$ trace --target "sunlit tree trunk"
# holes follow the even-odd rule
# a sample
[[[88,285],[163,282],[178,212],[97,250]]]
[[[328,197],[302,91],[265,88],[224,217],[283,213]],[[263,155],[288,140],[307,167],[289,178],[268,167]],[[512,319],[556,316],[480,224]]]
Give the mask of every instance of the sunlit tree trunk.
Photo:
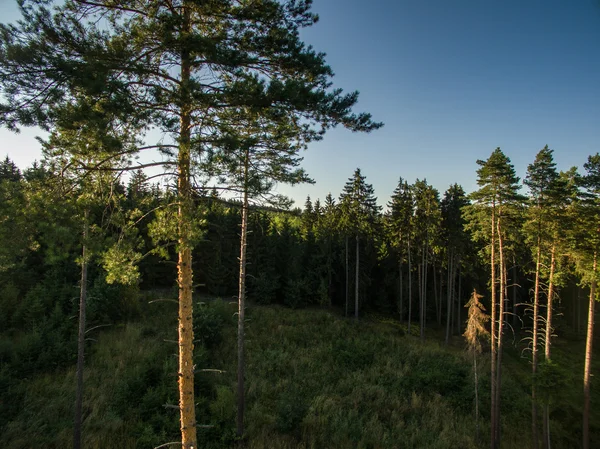
[[[551,251],[551,258],[548,293],[547,304],[546,327],[545,332],[545,361],[551,361],[551,347],[552,325],[553,300],[554,292],[554,277],[556,262],[555,252],[556,250],[556,245],[554,244]],[[544,443],[543,445],[545,449],[550,449],[551,447],[549,412],[549,405],[547,402],[544,407],[544,414],[543,421],[544,419],[543,432]]]
[[[503,241],[501,226],[501,217],[497,218],[497,230],[499,250],[499,270],[500,278],[499,299],[498,322],[497,345],[498,346],[497,353],[495,404],[496,406],[495,414],[496,418],[496,430],[495,435],[496,443],[496,447],[500,448],[501,433],[500,422],[500,395],[501,387],[502,365],[503,341],[504,319],[505,294],[506,290],[506,270],[504,254]]]
[[[194,349],[193,316],[193,304],[192,289],[193,285],[192,268],[192,231],[191,227],[193,208],[190,180],[191,142],[190,79],[191,64],[189,51],[185,45],[181,51],[181,86],[180,135],[178,161],[178,199],[179,203],[178,214],[178,275],[179,297],[178,327],[179,341],[179,368],[178,373],[179,387],[180,424],[182,440],[182,447],[186,449],[197,448],[194,388],[194,370],[193,353]],[[183,4],[183,16],[182,35],[188,35],[190,31],[190,13],[186,0]]]
[[[495,212],[495,202],[492,206],[491,229],[491,254],[490,258],[491,270],[491,324],[490,328],[491,344],[491,430],[491,449],[498,449],[496,438],[496,428],[497,424],[496,409],[496,357],[497,353],[496,338],[496,272],[495,249],[496,221]]]
[[[534,292],[532,343],[532,400],[532,415],[531,419],[532,441],[532,445],[534,449],[539,448],[537,425],[537,407],[536,386],[536,382],[535,378],[537,370],[538,358],[538,329],[540,279],[541,255],[541,241],[539,223],[538,224],[537,253],[536,254],[536,268]]]
[[[589,426],[590,404],[591,397],[590,392],[590,383],[591,369],[593,336],[594,324],[594,313],[596,297],[596,292],[597,284],[595,279],[597,266],[597,254],[594,252],[593,271],[594,280],[593,278],[590,289],[588,316],[588,321],[586,341],[585,363],[584,372],[584,397],[583,420],[583,449],[590,449]]]

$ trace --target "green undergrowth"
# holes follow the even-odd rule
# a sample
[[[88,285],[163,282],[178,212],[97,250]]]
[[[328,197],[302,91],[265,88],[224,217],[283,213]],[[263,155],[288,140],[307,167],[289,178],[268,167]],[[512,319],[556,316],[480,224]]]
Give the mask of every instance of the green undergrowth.
[[[247,401],[245,446],[249,448],[373,448],[475,448],[488,446],[489,396],[489,366],[484,353],[480,362],[480,440],[475,439],[474,394],[471,359],[466,356],[459,338],[447,349],[433,331],[425,342],[407,333],[397,322],[370,317],[358,323],[324,310],[294,310],[281,307],[251,306],[247,313]],[[84,442],[85,448],[150,448],[179,439],[176,374],[176,305],[169,301],[147,301],[160,299],[156,296],[141,298],[139,320],[103,328],[88,343],[86,360]],[[199,446],[203,448],[226,448],[235,447],[236,305],[220,299],[196,304],[196,370],[213,369],[225,372],[198,372],[196,384],[198,423],[207,426],[199,428]],[[10,396],[15,402],[0,425],[0,448],[72,448],[72,422],[75,375],[74,368],[53,370],[36,373],[11,386]],[[582,348],[580,342],[555,344],[556,364],[567,369],[560,372],[561,391],[552,395],[551,411],[554,449],[577,447],[580,440]],[[502,390],[502,448],[529,448],[531,403],[529,365],[520,350],[508,347],[505,354]],[[592,417],[593,448],[598,441],[598,414]]]

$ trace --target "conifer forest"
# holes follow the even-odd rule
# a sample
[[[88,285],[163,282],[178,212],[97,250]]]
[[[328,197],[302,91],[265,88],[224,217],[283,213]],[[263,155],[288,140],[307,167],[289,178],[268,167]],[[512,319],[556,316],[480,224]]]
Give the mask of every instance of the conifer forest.
[[[19,167],[10,155],[19,151],[1,144],[0,187],[0,448],[282,448],[393,448],[600,449],[600,392],[594,390],[600,362],[594,324],[600,269],[600,153],[591,154],[576,167],[558,167],[553,149],[540,140],[537,155],[526,167],[515,167],[507,153],[490,141],[486,157],[476,161],[476,188],[468,193],[458,181],[441,192],[419,174],[398,169],[395,191],[375,193],[369,173],[358,167],[336,191],[297,206],[276,187],[314,182],[302,166],[304,150],[336,127],[351,133],[376,134],[385,124],[358,106],[359,94],[339,89],[325,55],[302,41],[300,31],[318,22],[311,0],[19,0],[21,20],[0,26],[0,127],[16,132],[31,126],[42,130],[40,159],[28,167]]]

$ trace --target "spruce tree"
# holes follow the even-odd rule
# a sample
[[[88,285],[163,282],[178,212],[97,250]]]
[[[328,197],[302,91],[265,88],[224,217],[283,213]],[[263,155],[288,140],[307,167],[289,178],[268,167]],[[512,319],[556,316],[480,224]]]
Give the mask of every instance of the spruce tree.
[[[448,344],[451,333],[451,325],[453,313],[453,309],[452,305],[455,294],[455,286],[458,268],[460,267],[462,257],[465,253],[468,246],[468,236],[464,229],[465,221],[463,215],[463,209],[469,202],[462,187],[457,184],[453,184],[447,190],[441,203],[442,227],[445,242],[447,258],[447,303],[446,330],[445,343]],[[459,322],[459,314],[457,313],[455,319]]]
[[[360,242],[361,236],[366,236],[371,235],[376,225],[380,208],[377,204],[377,199],[374,195],[374,191],[372,185],[366,182],[366,177],[361,174],[360,168],[357,168],[351,178],[349,178],[340,197],[341,218],[347,233],[354,234],[355,240],[355,305],[354,307],[355,317],[358,321],[360,304],[359,298],[360,292]],[[348,245],[346,250],[348,253]]]
[[[397,305],[400,321],[403,321],[404,314],[403,293],[403,272],[404,258],[405,252],[410,262],[410,246],[411,234],[414,232],[412,228],[413,223],[414,203],[411,189],[407,181],[400,178],[397,186],[393,193],[391,200],[388,204],[390,210],[389,219],[389,225],[390,239],[393,245],[396,249],[398,259],[399,287],[398,303]],[[411,282],[412,278],[409,267],[408,279],[409,289],[409,323],[410,321],[410,312],[412,299],[410,295],[412,288]]]

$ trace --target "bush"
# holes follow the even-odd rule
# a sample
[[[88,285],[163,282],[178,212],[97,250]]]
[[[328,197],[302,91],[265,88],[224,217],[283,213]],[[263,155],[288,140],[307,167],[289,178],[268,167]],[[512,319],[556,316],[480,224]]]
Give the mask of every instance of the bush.
[[[284,433],[292,434],[299,437],[301,433],[300,430],[301,424],[308,411],[308,404],[306,395],[301,394],[298,389],[293,388],[293,389],[286,391],[281,397],[277,403],[276,414],[276,428],[279,432]]]
[[[218,345],[222,340],[222,332],[224,321],[218,310],[203,303],[199,303],[196,308],[194,315],[194,333],[195,339],[200,341],[207,349],[211,349]]]

